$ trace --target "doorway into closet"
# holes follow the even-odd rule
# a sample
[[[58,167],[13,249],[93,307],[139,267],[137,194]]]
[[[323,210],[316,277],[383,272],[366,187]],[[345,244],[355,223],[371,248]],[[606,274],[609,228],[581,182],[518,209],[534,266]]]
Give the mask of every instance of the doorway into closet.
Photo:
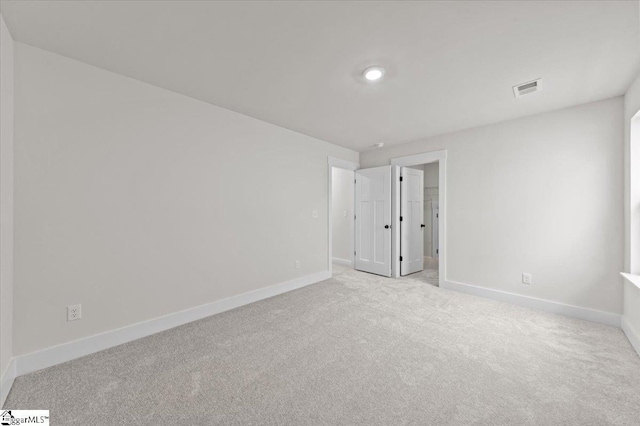
[[[439,221],[439,162],[423,164],[424,175],[423,190],[424,203],[423,203],[424,225],[424,239],[423,243],[424,249],[424,280],[430,284],[438,285],[439,277],[439,241],[438,237]]]
[[[439,285],[439,242],[438,238],[439,204],[439,162],[400,168],[400,226],[401,230],[400,271],[400,276],[410,276],[432,285]]]
[[[354,245],[354,171],[336,167],[331,167],[332,179],[332,193],[331,191],[332,203],[331,215],[332,223],[332,263],[353,268]]]
[[[438,286],[443,281],[446,262],[445,239],[445,219],[446,151],[436,151],[417,155],[392,159],[391,165],[360,169],[358,164],[329,158],[329,270],[347,268],[387,277],[416,279],[428,284]]]
[[[400,231],[392,245],[399,253],[395,277],[401,276],[422,281],[427,284],[439,286],[446,282],[446,164],[447,154],[446,150],[442,150],[392,158],[391,165],[398,168],[400,179],[394,199],[394,206],[398,206],[399,215],[398,227]]]

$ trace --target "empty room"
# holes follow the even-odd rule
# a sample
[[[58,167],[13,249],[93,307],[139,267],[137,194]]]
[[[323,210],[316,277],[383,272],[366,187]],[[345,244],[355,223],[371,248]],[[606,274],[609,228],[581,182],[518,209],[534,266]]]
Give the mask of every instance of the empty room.
[[[0,425],[62,425],[640,425],[640,1],[60,1],[0,0]]]

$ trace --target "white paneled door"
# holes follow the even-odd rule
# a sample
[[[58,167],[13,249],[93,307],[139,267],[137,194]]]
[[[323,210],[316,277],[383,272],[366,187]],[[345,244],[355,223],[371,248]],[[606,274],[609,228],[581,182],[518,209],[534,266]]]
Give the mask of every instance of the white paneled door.
[[[425,225],[423,220],[424,216],[423,203],[424,196],[423,189],[424,185],[423,180],[424,174],[423,170],[414,169],[407,167],[401,167],[400,196],[400,204],[401,250],[400,275],[405,275],[424,270],[424,229]]]
[[[391,276],[391,166],[384,166],[375,168],[356,170],[355,196],[355,269],[385,276]]]

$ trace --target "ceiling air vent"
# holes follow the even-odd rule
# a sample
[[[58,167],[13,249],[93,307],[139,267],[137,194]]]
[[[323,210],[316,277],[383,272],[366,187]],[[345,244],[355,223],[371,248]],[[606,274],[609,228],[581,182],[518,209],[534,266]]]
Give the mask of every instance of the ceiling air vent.
[[[513,87],[513,91],[516,98],[541,90],[542,86],[542,79],[539,79],[521,84]]]

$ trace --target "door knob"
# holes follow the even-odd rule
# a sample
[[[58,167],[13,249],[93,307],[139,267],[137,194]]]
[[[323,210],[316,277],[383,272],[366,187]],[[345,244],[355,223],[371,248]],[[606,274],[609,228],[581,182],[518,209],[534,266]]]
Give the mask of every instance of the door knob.
[[[385,225],[385,229],[389,229],[389,225]]]
[[[423,224],[421,224],[421,228],[424,228],[426,226]]]

